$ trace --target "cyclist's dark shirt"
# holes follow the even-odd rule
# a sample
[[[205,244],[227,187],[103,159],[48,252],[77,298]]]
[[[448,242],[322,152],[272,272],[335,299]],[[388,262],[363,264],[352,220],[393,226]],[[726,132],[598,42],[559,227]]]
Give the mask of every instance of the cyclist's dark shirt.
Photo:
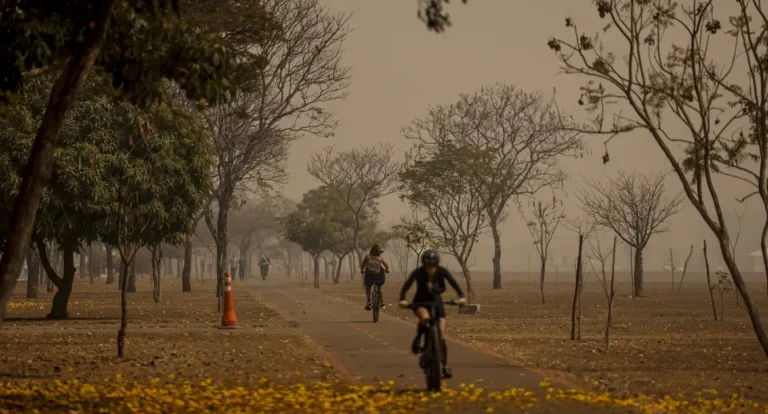
[[[417,290],[412,302],[431,302],[441,300],[441,295],[446,289],[446,281],[450,284],[460,297],[464,297],[463,292],[454,278],[446,268],[439,266],[432,276],[432,287],[430,290],[430,277],[423,266],[414,270],[410,275],[403,286],[400,293],[400,301],[404,300],[407,292],[415,281],[417,285]]]

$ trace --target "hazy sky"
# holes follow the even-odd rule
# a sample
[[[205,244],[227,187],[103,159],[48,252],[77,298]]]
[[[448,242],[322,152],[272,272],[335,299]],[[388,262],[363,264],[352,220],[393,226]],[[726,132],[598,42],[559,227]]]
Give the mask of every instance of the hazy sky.
[[[307,137],[294,144],[289,162],[290,181],[284,188],[286,196],[296,199],[319,183],[306,172],[306,163],[313,153],[329,145],[342,149],[391,141],[403,154],[411,144],[399,134],[400,129],[415,117],[424,115],[429,105],[453,103],[461,92],[470,92],[483,85],[497,82],[515,84],[528,91],[541,90],[549,95],[555,87],[561,108],[585,121],[585,113],[576,103],[581,78],[559,73],[558,61],[545,44],[551,36],[568,36],[563,20],[570,15],[590,34],[606,25],[597,19],[590,0],[472,0],[466,5],[452,1],[450,9],[454,26],[440,36],[428,31],[416,17],[416,0],[324,0],[332,9],[355,13],[351,19],[352,32],[345,45],[344,61],[353,68],[349,97],[328,107],[342,123],[333,139]],[[611,162],[604,166],[600,160],[603,151],[602,138],[588,137],[593,153],[582,159],[562,162],[571,177],[565,188],[571,193],[582,186],[583,177],[600,178],[603,174],[612,175],[621,169],[648,172],[670,171],[670,167],[648,135],[637,133],[614,141],[610,146]],[[651,239],[651,247],[663,251],[670,246],[681,247],[700,241],[708,232],[698,214],[689,206],[674,219],[675,232]],[[502,228],[503,263],[525,262],[530,248],[530,236],[515,206],[510,206],[509,218]],[[381,201],[385,224],[393,222],[410,211],[395,195]],[[553,252],[557,257],[573,254],[576,236],[562,227]],[[491,237],[486,235],[476,247],[478,269],[489,269],[492,252]],[[572,217],[580,213],[575,195],[566,195],[567,214]],[[758,248],[756,235],[747,235],[742,243]],[[680,185],[673,176],[668,185],[670,192],[679,191]]]

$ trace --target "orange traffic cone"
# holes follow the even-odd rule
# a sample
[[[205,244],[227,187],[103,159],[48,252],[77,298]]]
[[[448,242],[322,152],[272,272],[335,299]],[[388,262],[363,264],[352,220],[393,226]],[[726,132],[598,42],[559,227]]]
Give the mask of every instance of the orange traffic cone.
[[[234,309],[234,304],[232,292],[232,286],[230,272],[225,272],[224,300],[221,328],[238,328],[238,321]]]

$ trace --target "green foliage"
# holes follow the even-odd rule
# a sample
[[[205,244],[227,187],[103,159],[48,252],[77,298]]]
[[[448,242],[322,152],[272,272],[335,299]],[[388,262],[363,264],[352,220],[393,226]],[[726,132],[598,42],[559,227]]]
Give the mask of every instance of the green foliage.
[[[219,102],[233,87],[227,77],[232,58],[228,49],[183,21],[178,15],[178,0],[116,0],[112,9],[106,39],[95,64],[112,77],[112,85],[133,102],[149,105],[163,96],[162,78],[173,80],[181,86],[189,98],[201,102]],[[19,0],[0,3],[0,44],[5,45],[0,51],[0,99],[6,102],[26,89],[27,78],[38,72],[60,68],[85,45],[91,31],[100,21],[101,8],[110,2],[105,1],[97,2],[83,0],[63,1]]]
[[[201,206],[210,186],[210,169],[212,165],[212,149],[209,140],[193,117],[165,104],[154,105],[146,112],[126,102],[119,103],[103,92],[110,89],[104,80],[97,77],[87,84],[65,121],[55,156],[50,185],[45,191],[38,211],[34,236],[47,240],[75,244],[101,239],[116,244],[117,177],[124,167],[124,182],[135,191],[130,203],[135,203],[142,219],[154,223],[143,235],[142,244],[159,242],[178,243],[180,236],[190,228],[192,219]],[[24,102],[9,108],[8,117],[0,118],[0,220],[0,228],[6,229],[14,203],[35,134],[46,107],[47,94],[53,81],[47,76],[28,83]],[[138,138],[140,122],[151,127],[146,139]],[[125,150],[129,142],[133,147],[132,151]]]
[[[297,207],[296,211],[284,217],[281,221],[283,225],[285,237],[290,241],[300,245],[302,249],[312,254],[319,254],[325,251],[329,251],[339,256],[354,250],[353,236],[355,221],[355,215],[334,189],[327,186],[321,186],[306,193]],[[389,238],[387,234],[377,230],[374,219],[377,214],[372,204],[361,210],[361,229],[360,236],[362,245],[382,244]]]

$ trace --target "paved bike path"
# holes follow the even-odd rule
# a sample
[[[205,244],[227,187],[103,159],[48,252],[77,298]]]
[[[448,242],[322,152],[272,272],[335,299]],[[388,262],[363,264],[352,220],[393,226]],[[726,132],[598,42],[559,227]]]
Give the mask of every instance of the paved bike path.
[[[400,387],[424,388],[424,376],[418,367],[417,358],[409,352],[410,343],[415,333],[415,322],[408,322],[381,312],[379,323],[373,323],[371,313],[358,306],[329,297],[314,289],[261,282],[247,286],[261,302],[277,309],[286,317],[299,323],[301,331],[315,342],[333,359],[337,369],[351,380],[366,384],[377,384],[381,381],[394,381]],[[491,390],[518,388],[539,392],[543,376],[539,374],[479,350],[454,341],[448,338],[448,357],[455,376],[447,382],[449,387],[457,388],[461,383],[475,383]],[[611,410],[574,403],[559,407],[548,407],[547,412],[575,413],[610,412],[626,412],[626,410]]]

